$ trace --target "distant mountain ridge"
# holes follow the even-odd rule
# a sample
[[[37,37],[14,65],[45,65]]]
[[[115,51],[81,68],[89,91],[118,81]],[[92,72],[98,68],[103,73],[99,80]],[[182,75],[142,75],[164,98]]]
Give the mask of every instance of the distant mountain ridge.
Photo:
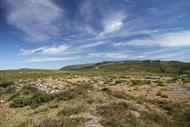
[[[178,73],[182,72],[184,70],[189,70],[190,72],[190,63],[188,63],[177,61],[169,61],[151,60],[142,60],[144,61],[136,60],[130,60],[126,61],[106,61],[97,63],[83,64],[79,64],[66,66],[60,69],[61,70],[77,70],[92,69],[111,70],[116,71],[121,70],[125,71],[126,70],[131,70],[140,71],[142,70],[149,71],[168,72],[172,71],[172,72],[176,71]]]

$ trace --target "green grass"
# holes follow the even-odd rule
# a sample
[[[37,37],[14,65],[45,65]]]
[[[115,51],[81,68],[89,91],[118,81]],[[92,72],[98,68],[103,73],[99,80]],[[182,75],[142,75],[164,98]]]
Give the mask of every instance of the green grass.
[[[70,116],[74,114],[78,114],[82,112],[84,112],[88,109],[83,105],[79,105],[79,106],[72,108],[65,108],[57,114],[60,116]]]
[[[104,88],[100,91],[103,91],[112,96],[118,98],[128,100],[132,99],[132,100],[136,99],[136,98],[132,96],[127,94],[127,93],[120,91],[113,91],[108,88]]]
[[[175,127],[177,126],[173,123],[172,122],[167,116],[153,111],[151,112],[145,112],[141,113],[141,115],[142,113],[141,118],[145,125],[147,125],[151,127],[157,127],[155,126],[162,127]]]
[[[167,61],[169,62],[163,61],[153,61],[147,60],[149,61],[133,61],[115,62],[110,62],[111,64],[105,64],[109,62],[105,62],[101,63],[98,64],[99,68],[100,69],[96,69],[95,70],[94,65],[89,67],[85,67],[80,69],[76,69],[76,71],[80,72],[79,71],[88,73],[89,70],[92,73],[102,72],[119,73],[137,72],[140,74],[144,72],[147,73],[147,72],[150,73],[169,75],[177,75],[186,74],[190,74],[190,64],[188,63],[184,63],[176,61]],[[95,66],[97,66],[96,64]]]
[[[185,108],[185,105],[182,103],[173,103],[169,101],[165,100],[159,100],[153,99],[155,100],[149,100],[150,102],[159,106],[160,108],[165,110],[166,112],[167,110],[167,114],[171,116],[174,120],[174,122],[176,125],[177,126],[189,127],[190,123],[188,115],[185,115],[189,113],[190,113],[190,110]]]
[[[67,118],[63,118],[65,119],[46,119],[37,125],[37,127],[83,127],[80,125],[80,121],[78,120]]]
[[[51,118],[47,118],[43,120],[42,119],[39,123],[35,123],[32,119],[28,119],[22,122],[17,126],[15,127],[82,127],[80,121],[81,120],[67,118],[57,119]]]
[[[131,112],[132,110],[130,106],[123,102],[119,102],[121,103],[115,103],[105,106],[98,107],[98,112],[103,118],[104,119],[100,122],[102,123],[104,127],[139,127],[147,125],[151,127],[157,127],[155,126],[162,127],[175,127],[175,125],[166,115],[160,114],[156,112],[152,111],[153,112],[140,112],[140,116],[138,117],[134,116]]]
[[[181,80],[185,83],[190,81],[190,63],[173,62],[151,61],[130,61],[126,62],[119,62],[108,64],[98,64],[99,68],[90,67],[67,72],[63,71],[45,70],[31,70],[27,69],[6,71],[0,71],[0,96],[3,103],[0,104],[2,107],[10,104],[11,108],[8,107],[6,115],[12,115],[12,112],[19,112],[23,117],[16,119],[15,116],[6,117],[7,120],[3,119],[4,113],[2,108],[2,115],[0,120],[0,124],[5,125],[10,124],[11,120],[15,119],[16,127],[19,123],[19,127],[81,127],[85,121],[80,118],[78,119],[70,118],[70,116],[79,114],[83,112],[89,112],[93,110],[92,114],[100,118],[101,118],[101,124],[105,127],[140,127],[144,126],[157,127],[190,127],[190,112],[185,102],[177,103],[171,102],[169,97],[167,98],[162,92],[158,92],[157,96],[163,97],[159,99],[150,100],[144,96],[137,97],[131,94],[131,95],[126,92],[116,91],[120,89],[119,85],[126,82],[135,88],[139,85],[144,85],[153,83],[159,86],[170,85],[165,83],[171,83]],[[55,80],[55,84],[60,80],[69,86],[59,92],[51,94],[38,90],[34,83],[39,81],[46,82],[45,78]],[[134,106],[133,108],[133,103],[147,107],[155,105],[156,109],[160,109],[161,112],[150,110],[139,110]],[[74,77],[84,77],[91,79],[88,83],[84,82],[72,82],[68,80]],[[154,82],[157,77],[150,74],[154,74],[161,77],[174,77],[174,79],[168,82],[164,82],[160,79]],[[138,77],[144,77],[149,77],[145,79],[138,79]],[[31,115],[27,114],[32,114],[32,120],[28,119]],[[74,104],[70,107],[67,107],[70,103]],[[26,106],[37,109],[24,108]],[[135,79],[129,83],[129,79]],[[88,104],[88,107],[84,106],[84,103]],[[82,101],[81,106],[77,103]],[[106,86],[109,88],[102,88],[102,86]],[[94,84],[98,84],[94,89]],[[95,97],[93,93],[98,93]],[[139,112],[139,116],[134,114]],[[47,120],[44,114],[48,116]],[[127,102],[133,102],[128,104]],[[109,86],[114,85],[116,86]]]

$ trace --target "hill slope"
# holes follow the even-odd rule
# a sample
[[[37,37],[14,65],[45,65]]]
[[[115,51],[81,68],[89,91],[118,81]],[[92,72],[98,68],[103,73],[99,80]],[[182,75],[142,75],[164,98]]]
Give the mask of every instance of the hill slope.
[[[111,61],[99,63],[89,64],[84,64],[68,66],[61,68],[61,70],[73,70],[77,71],[86,70],[96,70],[101,69],[101,71],[133,71],[140,72],[145,71],[143,72],[160,73],[181,74],[189,74],[190,72],[190,63],[186,63],[175,61],[167,61],[169,62],[163,61],[153,61],[147,60],[145,61],[123,61],[111,62]]]

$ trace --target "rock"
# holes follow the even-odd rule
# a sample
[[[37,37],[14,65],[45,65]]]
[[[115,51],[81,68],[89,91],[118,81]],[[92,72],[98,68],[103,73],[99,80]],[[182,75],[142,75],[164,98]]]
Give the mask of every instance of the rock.
[[[85,127],[103,127],[99,122],[99,120],[95,119],[91,119],[85,122]]]
[[[136,111],[131,111],[131,114],[137,117],[140,117],[140,113]]]

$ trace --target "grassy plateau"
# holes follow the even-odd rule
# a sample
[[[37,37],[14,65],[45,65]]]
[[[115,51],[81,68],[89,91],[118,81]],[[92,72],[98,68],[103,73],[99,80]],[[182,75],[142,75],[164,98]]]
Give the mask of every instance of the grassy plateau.
[[[59,70],[36,70],[30,69],[10,70],[0,71],[0,127],[190,127],[190,63],[186,63],[175,61],[154,61],[147,60],[143,61],[121,61],[113,62],[109,61],[95,64],[73,65],[64,67]]]

